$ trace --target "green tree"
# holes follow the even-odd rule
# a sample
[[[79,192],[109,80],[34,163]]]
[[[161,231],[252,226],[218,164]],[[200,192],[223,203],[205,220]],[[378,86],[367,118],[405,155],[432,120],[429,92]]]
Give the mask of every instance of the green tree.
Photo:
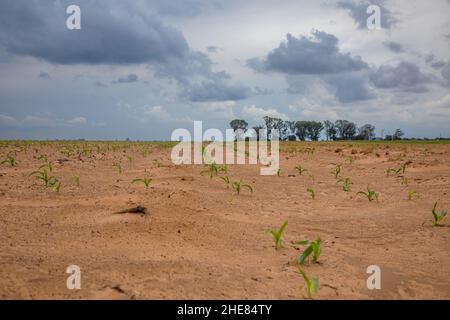
[[[335,125],[331,121],[327,120],[323,122],[325,123],[324,124],[325,134],[327,141],[331,140],[335,140],[336,138],[337,131]]]
[[[404,135],[404,132],[400,129],[396,129],[392,138],[394,139],[392,140],[401,140]]]
[[[372,140],[375,136],[375,126],[374,126],[370,124],[366,124],[359,128],[359,135],[360,139],[365,140]]]
[[[237,139],[238,130],[242,130],[241,134],[245,133],[247,129],[248,125],[248,123],[244,120],[239,119],[235,119],[230,122],[230,127],[233,129]]]

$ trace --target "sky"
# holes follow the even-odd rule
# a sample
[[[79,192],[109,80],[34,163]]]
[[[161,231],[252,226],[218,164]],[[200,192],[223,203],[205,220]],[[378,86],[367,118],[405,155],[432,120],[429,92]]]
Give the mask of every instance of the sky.
[[[262,124],[262,118],[267,115],[289,120],[331,120],[346,119],[361,125],[368,123],[375,125],[377,135],[393,133],[396,128],[401,128],[408,137],[450,137],[450,0],[370,0],[322,0],[317,1],[233,0],[131,0],[0,0],[0,139],[17,139],[170,140],[172,131],[180,127],[193,131],[193,121],[203,121],[203,127],[224,130],[234,118],[246,119],[250,126]],[[65,11],[69,5],[79,5],[81,12],[81,29],[69,30],[65,24],[69,16]],[[368,29],[368,5],[377,5],[380,9],[380,29]]]

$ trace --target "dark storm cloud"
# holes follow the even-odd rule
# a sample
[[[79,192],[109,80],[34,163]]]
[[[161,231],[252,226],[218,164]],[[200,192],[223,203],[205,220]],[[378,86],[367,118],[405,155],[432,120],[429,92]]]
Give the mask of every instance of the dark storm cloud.
[[[212,68],[212,62],[206,54],[196,51],[191,51],[184,60],[176,59],[171,59],[169,63],[157,64],[154,67],[156,71],[156,75],[160,77],[173,77],[181,85],[183,89],[180,96],[194,102],[213,101],[240,100],[248,98],[253,93],[248,87],[240,85],[235,85],[230,83],[231,76],[224,71],[214,71]]]
[[[433,79],[429,76],[424,74],[420,71],[419,67],[414,64],[407,62],[401,62],[396,66],[386,65],[382,65],[371,72],[370,77],[371,82],[373,83],[375,87],[383,89],[399,89],[405,91],[418,93],[428,91],[425,85]]]
[[[221,4],[220,1],[208,0],[187,0],[179,1],[157,0],[152,0],[159,14],[163,15],[176,16],[176,17],[185,16],[191,17],[192,16],[197,16],[213,8],[221,8]]]
[[[126,77],[121,77],[114,81],[112,82],[116,84],[127,83],[134,83],[138,81],[138,76],[134,74],[130,74]]]
[[[140,10],[139,2],[126,3],[122,1],[92,1],[82,0],[76,2],[81,8],[81,30],[67,30],[66,25],[66,7],[72,3],[68,1],[2,0],[0,4],[0,45],[13,54],[32,56],[55,64],[132,64],[156,61],[161,62],[172,56],[182,57],[189,48],[181,32],[164,24],[150,11]]]
[[[383,45],[392,51],[392,52],[397,53],[403,53],[404,51],[404,50],[403,46],[399,43],[392,41],[385,41],[387,42],[383,42]]]
[[[440,69],[445,66],[446,66],[446,62],[445,61],[436,59],[436,57],[432,54],[430,54],[425,57],[425,61],[435,69]]]
[[[370,15],[367,12],[367,8],[371,5],[378,5],[381,10],[381,27],[384,28],[389,29],[397,24],[399,21],[392,12],[389,11],[384,5],[384,1],[380,0],[373,0],[369,1],[340,1],[337,3],[337,7],[348,11],[350,15],[357,24],[359,29],[367,29],[367,20]]]
[[[343,103],[351,103],[351,102],[368,100],[374,98],[373,94],[369,92],[367,84],[366,77],[359,75],[355,75],[350,74],[346,75],[341,75],[328,77],[326,81],[332,89],[331,90],[339,101]]]
[[[287,93],[303,95],[308,94],[308,91],[315,90],[313,88],[318,85],[324,87],[326,91],[334,95],[337,100],[342,103],[350,103],[360,101],[364,101],[375,98],[375,96],[369,89],[368,85],[367,72],[357,72],[355,73],[348,73],[310,78],[310,76],[288,76],[287,79],[288,84]]]
[[[351,71],[355,71],[367,68],[368,66],[359,56],[353,57],[348,53],[341,53],[338,47],[338,40],[334,35],[319,31],[312,31],[312,37],[301,36],[297,38],[287,33],[287,41],[280,44],[278,48],[273,49],[263,60],[256,58],[251,59],[247,61],[247,65],[259,72],[272,71],[288,74],[331,74]]]
[[[48,79],[46,80],[50,79],[50,75],[46,72],[40,72],[38,76],[39,78],[44,79]]]
[[[450,63],[449,61],[441,71],[441,74],[445,81],[445,85],[450,87]]]
[[[182,33],[178,30],[162,22],[158,15],[163,14],[169,15],[194,14],[204,5],[213,3],[200,0],[190,0],[186,2],[168,3],[161,0],[128,2],[115,0],[106,1],[92,0],[82,0],[77,2],[81,9],[81,30],[67,30],[66,25],[66,8],[72,1],[2,0],[0,4],[0,48],[11,54],[30,56],[55,64],[70,65],[80,64],[91,65],[116,65],[149,64],[157,75],[176,80],[182,90],[181,95],[193,101],[244,99],[249,96],[249,91],[246,87],[229,84],[230,75],[222,71],[212,71],[212,63],[207,55],[191,50]],[[130,83],[139,80],[135,74],[119,79],[112,83]]]
[[[196,84],[186,89],[185,93],[188,97],[190,101],[197,102],[213,101],[217,101],[240,100],[245,99],[250,96],[251,92],[248,88],[242,86],[226,85],[223,81],[217,81],[203,82],[199,84]]]

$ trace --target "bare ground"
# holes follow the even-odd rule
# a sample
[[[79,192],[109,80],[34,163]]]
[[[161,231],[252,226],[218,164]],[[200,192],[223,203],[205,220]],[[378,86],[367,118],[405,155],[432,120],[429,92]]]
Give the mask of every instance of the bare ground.
[[[74,154],[62,154],[65,143],[56,143],[4,144],[0,149],[2,156],[16,149],[17,166],[0,165],[0,299],[305,299],[305,284],[297,271],[296,260],[301,252],[291,247],[289,242],[322,237],[322,253],[318,264],[309,263],[303,268],[308,275],[320,277],[320,289],[316,299],[450,299],[450,218],[444,220],[443,227],[431,227],[431,207],[439,200],[438,208],[450,208],[450,144],[282,143],[281,176],[259,176],[259,165],[230,165],[228,175],[232,181],[241,179],[253,186],[254,194],[245,191],[237,197],[220,179],[199,175],[204,166],[174,166],[170,160],[170,148],[164,144],[88,144],[93,151],[78,155],[83,145],[76,142]],[[53,173],[62,183],[60,193],[46,188],[29,174],[43,164],[42,153],[53,163]],[[82,290],[67,290],[65,269],[72,263],[81,267]],[[366,267],[377,264],[382,270],[382,290],[367,290]],[[276,251],[266,229],[279,227],[286,219],[289,223],[283,236],[285,247]],[[337,164],[342,164],[342,177],[350,177],[352,184],[349,192],[344,192],[331,173]],[[386,168],[397,168],[407,161],[408,186],[402,185],[400,177],[386,175]],[[379,201],[370,202],[355,193],[366,189],[368,185],[379,193]],[[139,205],[146,206],[149,212],[145,215],[113,213]],[[154,179],[147,190],[143,184],[130,184],[133,179],[146,177]],[[408,201],[407,190],[417,190],[419,197]],[[308,170],[300,176],[294,168],[300,164]],[[313,201],[306,190],[311,187],[317,192]],[[115,162],[121,163],[123,173],[119,174]],[[80,176],[80,185],[76,186],[73,176]]]

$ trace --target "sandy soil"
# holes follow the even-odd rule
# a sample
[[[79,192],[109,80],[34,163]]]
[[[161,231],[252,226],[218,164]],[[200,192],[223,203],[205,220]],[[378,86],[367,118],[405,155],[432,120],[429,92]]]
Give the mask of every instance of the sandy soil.
[[[245,191],[237,197],[220,179],[199,175],[204,166],[174,166],[170,160],[170,148],[165,144],[89,143],[92,153],[81,143],[51,143],[3,144],[0,149],[2,157],[15,149],[18,163],[15,167],[0,165],[0,299],[305,299],[304,279],[297,273],[296,260],[301,252],[291,247],[289,242],[322,237],[322,253],[318,264],[308,263],[303,267],[307,274],[320,277],[320,289],[316,299],[450,299],[450,218],[445,219],[442,227],[432,227],[430,222],[432,205],[439,199],[438,209],[450,209],[450,144],[282,143],[281,176],[260,176],[257,165],[229,166],[228,176],[233,180],[242,179],[253,186],[254,194]],[[60,193],[44,188],[42,183],[28,175],[44,163],[43,154],[53,163],[53,174],[62,182]],[[81,267],[81,290],[67,290],[65,269],[72,263]],[[366,268],[370,265],[379,265],[382,273],[382,290],[368,290]],[[275,251],[272,238],[264,232],[268,228],[278,228],[287,219],[288,225],[283,235],[284,247]],[[342,164],[342,176],[351,178],[350,192],[344,192],[331,173],[337,164]],[[386,168],[397,168],[407,161],[408,187],[401,184],[402,177],[386,175]],[[371,202],[355,194],[368,186],[379,192],[379,201]],[[149,212],[145,215],[113,213],[138,205],[146,206]],[[133,179],[146,177],[154,179],[148,189],[142,184],[130,184]],[[407,190],[416,190],[421,197],[408,200]],[[293,168],[300,164],[309,171],[301,175]],[[63,154],[64,145],[75,146],[72,154]],[[307,191],[310,186],[316,190],[316,199],[312,200]],[[119,174],[115,162],[121,163],[123,173]],[[80,185],[76,186],[73,176],[80,176]],[[86,152],[78,156],[83,147]]]

